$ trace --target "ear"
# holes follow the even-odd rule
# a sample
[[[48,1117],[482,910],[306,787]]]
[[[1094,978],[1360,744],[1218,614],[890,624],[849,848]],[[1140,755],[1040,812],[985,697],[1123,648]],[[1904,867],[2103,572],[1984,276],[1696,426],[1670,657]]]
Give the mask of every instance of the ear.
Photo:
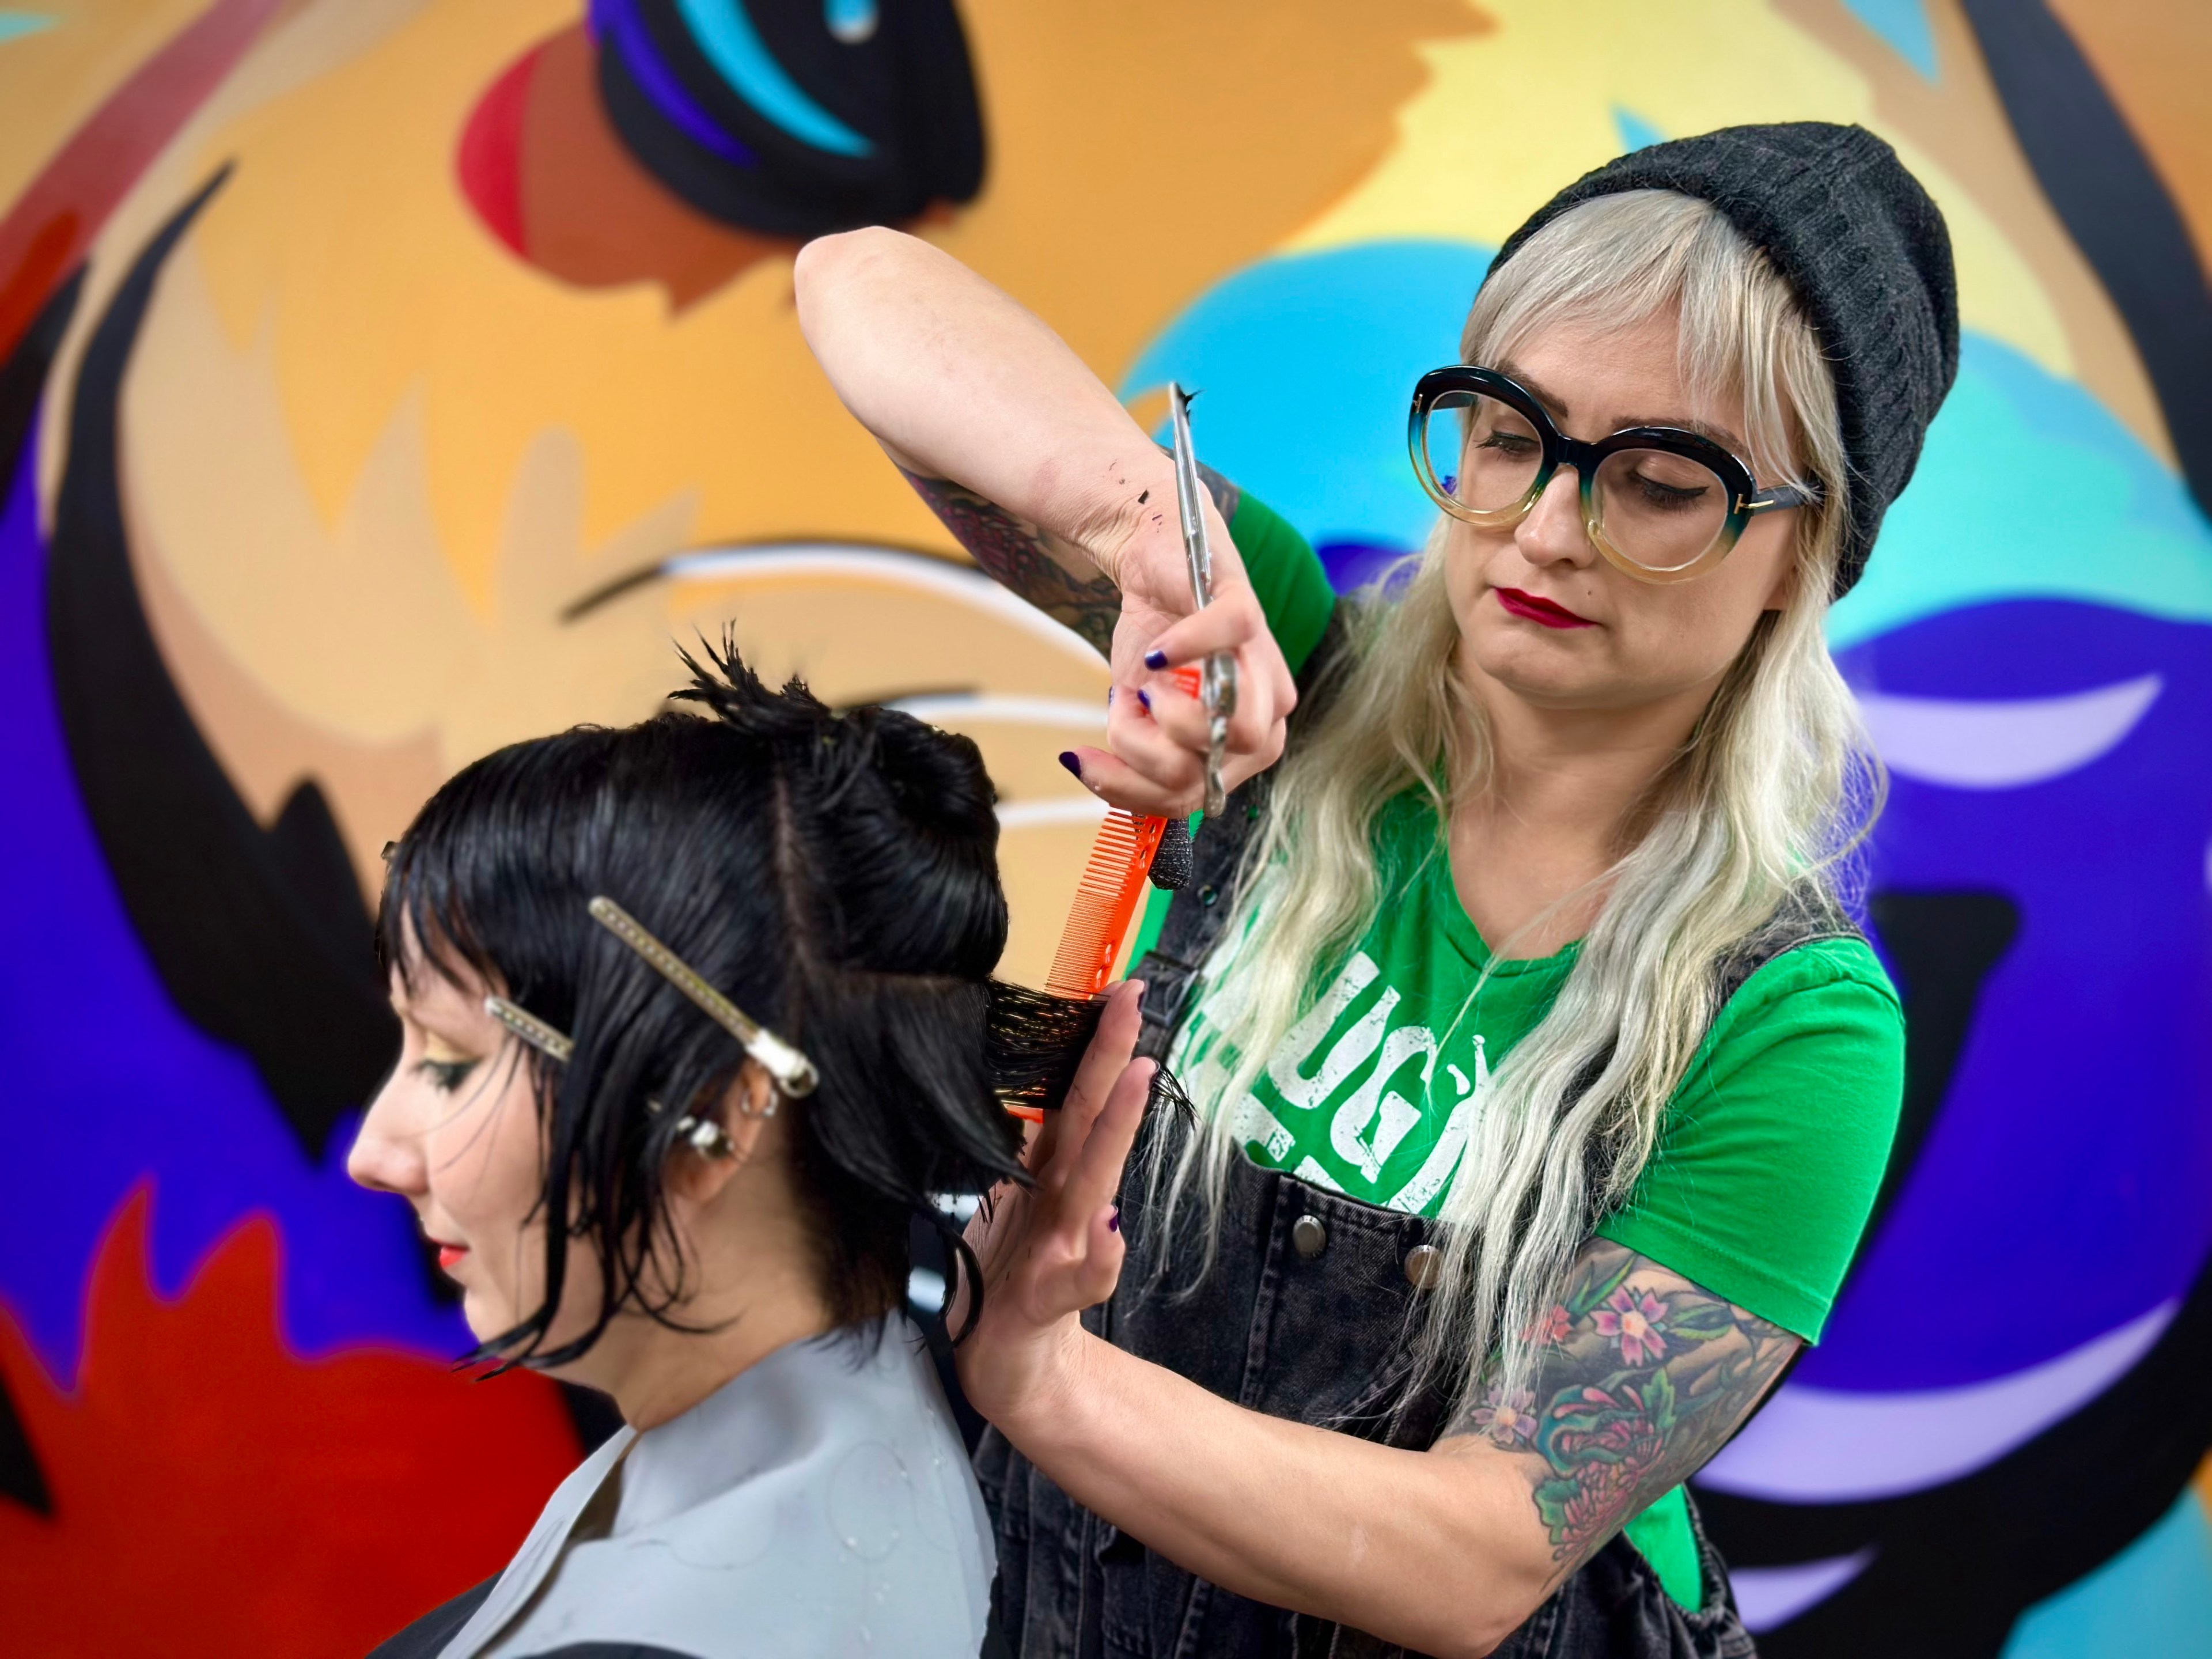
[[[728,1155],[702,1153],[682,1143],[672,1152],[665,1178],[670,1193],[700,1206],[711,1203],[751,1160],[781,1100],[765,1071],[748,1059],[719,1100],[710,1103],[702,1099],[693,1109],[693,1115],[718,1121],[728,1137],[732,1150]]]

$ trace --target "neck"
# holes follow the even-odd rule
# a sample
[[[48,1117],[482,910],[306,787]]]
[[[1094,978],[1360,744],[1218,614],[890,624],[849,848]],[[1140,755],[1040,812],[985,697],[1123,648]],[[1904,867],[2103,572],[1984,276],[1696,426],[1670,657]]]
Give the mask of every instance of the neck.
[[[1462,672],[1488,727],[1492,764],[1486,788],[1464,793],[1454,808],[1449,836],[1455,882],[1470,917],[1495,949],[1512,940],[1511,956],[1546,955],[1587,930],[1604,896],[1592,886],[1621,854],[1623,830],[1638,802],[1689,737],[1716,687],[1707,683],[1632,708],[1561,708],[1534,704],[1462,659]]]
[[[781,1158],[764,1154],[703,1204],[671,1206],[686,1295],[665,1310],[666,1324],[631,1306],[623,1310],[569,1377],[611,1395],[626,1423],[643,1432],[682,1414],[768,1355],[789,1344],[834,1329],[835,1316],[818,1284],[814,1224],[793,1197]]]

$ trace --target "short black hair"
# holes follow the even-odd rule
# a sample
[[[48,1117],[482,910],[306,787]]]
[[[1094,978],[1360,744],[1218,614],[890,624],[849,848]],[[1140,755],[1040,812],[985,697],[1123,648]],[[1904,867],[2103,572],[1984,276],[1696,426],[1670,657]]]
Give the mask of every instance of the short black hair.
[[[832,711],[795,678],[778,692],[765,686],[725,641],[674,696],[707,711],[672,710],[622,730],[586,726],[507,747],[471,763],[437,791],[392,852],[378,927],[380,957],[405,981],[421,962],[449,979],[467,969],[575,1042],[565,1065],[529,1049],[545,1144],[542,1212],[570,1223],[547,1226],[544,1303],[471,1357],[549,1367],[585,1353],[622,1307],[636,1306],[670,1326],[684,1268],[667,1222],[663,1172],[683,1114],[726,1091],[745,1058],[736,1039],[587,915],[592,896],[609,896],[738,1006],[808,1054],[820,1076],[813,1093],[790,1102],[796,1186],[819,1218],[818,1280],[839,1324],[858,1323],[898,1305],[909,1270],[909,1218],[920,1213],[945,1237],[955,1274],[967,1278],[972,1328],[983,1289],[973,1255],[936,1200],[1026,1179],[1010,1098],[1055,1105],[1097,1020],[1097,1006],[1021,990],[991,978],[1007,936],[993,789],[975,744],[888,708]],[[605,1293],[593,1328],[556,1350],[539,1351],[563,1293],[572,1237],[590,1240]]]

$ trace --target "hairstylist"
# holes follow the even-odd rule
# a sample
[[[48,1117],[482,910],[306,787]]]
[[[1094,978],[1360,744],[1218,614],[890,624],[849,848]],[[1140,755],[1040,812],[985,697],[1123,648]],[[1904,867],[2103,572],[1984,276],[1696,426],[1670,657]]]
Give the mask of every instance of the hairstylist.
[[[1880,1183],[1901,1096],[1902,1025],[1893,990],[1838,900],[1844,861],[1879,802],[1879,769],[1822,640],[1827,607],[1856,580],[1956,367],[1953,271],[1941,216],[1887,146],[1862,130],[1811,124],[1727,130],[1629,155],[1565,189],[1504,245],[1464,325],[1461,356],[1413,389],[1414,468],[1443,514],[1403,590],[1335,607],[1310,550],[1262,505],[1218,483],[1219,603],[1192,617],[1166,461],[1048,329],[939,252],[883,231],[814,243],[798,270],[802,325],[836,388],[988,571],[1111,652],[1110,748],[1064,757],[1101,796],[1158,813],[1196,805],[1203,720],[1159,671],[1233,649],[1243,677],[1229,811],[1200,830],[1197,872],[1146,964],[1150,1048],[1166,1045],[1206,1127],[1137,1131],[1140,1088],[1071,1107],[1030,1153],[1041,1187],[1004,1203],[976,1237],[992,1294],[961,1363],[969,1396],[995,1425],[978,1462],[1000,1534],[1000,1618],[1024,1654],[1741,1655],[1751,1649],[1682,1488],[1822,1327]]]

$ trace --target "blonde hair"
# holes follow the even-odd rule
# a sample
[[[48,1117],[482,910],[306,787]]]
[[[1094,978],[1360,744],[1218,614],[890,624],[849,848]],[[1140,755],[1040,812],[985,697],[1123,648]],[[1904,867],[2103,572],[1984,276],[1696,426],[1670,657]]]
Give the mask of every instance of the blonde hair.
[[[1848,481],[1832,377],[1813,327],[1781,275],[1709,204],[1668,191],[1612,194],[1579,205],[1547,226],[1486,281],[1465,324],[1464,359],[1495,365],[1545,328],[1578,323],[1627,327],[1671,311],[1679,316],[1679,357],[1692,396],[1740,398],[1760,482],[1820,484],[1822,501],[1801,514],[1793,598],[1784,611],[1763,613],[1692,733],[1631,813],[1620,855],[1595,884],[1602,903],[1550,1011],[1470,1099],[1464,1146],[1439,1215],[1446,1270],[1420,1319],[1415,1382],[1533,1387],[1534,1322],[1600,1218],[1627,1200],[1652,1150],[1666,1107],[1715,1014],[1716,966],[1761,933],[1795,888],[1810,880],[1833,896],[1882,798],[1883,775],[1822,635],[1844,527]],[[1191,1188],[1205,1195],[1212,1222],[1237,1146],[1233,1110],[1316,996],[1317,972],[1354,946],[1380,905],[1374,831],[1384,804],[1412,789],[1426,793],[1438,815],[1488,787],[1492,749],[1484,718],[1453,667],[1459,629],[1445,590],[1443,519],[1398,599],[1363,595],[1326,712],[1282,765],[1269,820],[1246,854],[1235,906],[1201,976],[1218,1056],[1187,1076],[1214,1132],[1187,1138],[1170,1166],[1157,1147],[1148,1178],[1165,1189],[1164,1226]]]

